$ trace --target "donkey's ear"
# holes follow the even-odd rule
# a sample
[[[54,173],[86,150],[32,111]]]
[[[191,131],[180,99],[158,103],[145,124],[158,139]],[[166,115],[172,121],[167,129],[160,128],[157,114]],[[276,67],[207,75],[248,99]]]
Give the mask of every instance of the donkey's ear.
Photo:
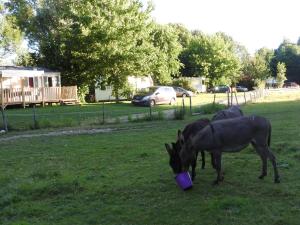
[[[173,150],[170,146],[169,144],[165,143],[165,145],[166,149],[170,156],[171,155],[173,154]]]
[[[176,150],[176,143],[172,142],[171,144],[173,149]]]
[[[178,130],[178,140],[181,146],[184,144],[184,137],[181,131],[182,130]]]
[[[180,129],[179,129],[177,133],[177,139],[180,140],[180,137],[182,133]]]

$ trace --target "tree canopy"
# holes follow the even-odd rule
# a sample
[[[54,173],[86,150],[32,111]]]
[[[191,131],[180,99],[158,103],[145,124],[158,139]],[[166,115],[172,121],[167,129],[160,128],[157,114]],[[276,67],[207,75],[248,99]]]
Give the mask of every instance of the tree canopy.
[[[150,16],[151,4],[144,10],[140,1],[132,0],[104,0],[100,1],[90,0],[67,0],[63,1],[49,0],[11,0],[6,5],[19,26],[24,31],[37,60],[37,64],[50,68],[61,70],[64,84],[76,84],[84,86],[99,80],[113,86],[115,94],[125,85],[127,77],[131,75],[145,75],[152,74],[156,77],[165,81],[169,80],[171,75],[177,73],[179,66],[178,56],[181,46],[176,42],[177,36],[167,27],[162,27],[154,24]]]
[[[211,85],[214,85],[222,83],[225,84],[229,84],[236,83],[240,75],[240,62],[238,58],[235,54],[232,47],[231,43],[227,41],[220,35],[216,34],[211,36],[197,33],[194,35],[186,49],[182,52],[181,56],[184,60],[184,68],[183,73],[188,76],[202,76],[208,78]]]

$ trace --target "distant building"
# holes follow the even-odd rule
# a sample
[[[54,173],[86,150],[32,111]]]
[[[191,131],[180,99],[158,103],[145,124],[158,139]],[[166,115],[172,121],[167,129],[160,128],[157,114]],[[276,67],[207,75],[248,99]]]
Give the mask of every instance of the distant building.
[[[56,71],[52,71],[48,69],[42,68],[27,67],[7,66],[0,66],[0,104],[3,109],[7,105],[14,105],[21,104],[25,107],[26,104],[40,104],[49,103],[62,102],[67,99],[71,101],[77,101],[77,86],[65,87],[61,87],[61,77],[60,72]]]
[[[270,77],[266,79],[266,87],[277,87],[277,81],[275,77]]]
[[[139,77],[133,76],[129,76],[128,78],[128,82],[132,87],[135,91],[152,86],[153,86],[153,81],[151,77],[152,76],[145,76]],[[96,102],[100,101],[115,100],[116,98],[112,93],[112,87],[110,86],[106,86],[104,89],[98,88],[95,89],[95,100]],[[120,99],[126,99],[123,95],[123,98],[121,95]]]

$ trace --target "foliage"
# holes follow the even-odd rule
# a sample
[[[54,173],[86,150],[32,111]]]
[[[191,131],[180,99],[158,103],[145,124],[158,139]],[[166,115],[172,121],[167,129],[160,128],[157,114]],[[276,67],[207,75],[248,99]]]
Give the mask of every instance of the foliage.
[[[284,63],[286,67],[286,76],[289,81],[294,81],[298,83],[300,83],[300,45],[295,44],[285,40],[275,51],[274,57],[272,61],[272,70],[275,71],[274,76],[276,76],[277,68],[277,64],[280,62]]]
[[[221,35],[217,34],[210,36],[202,34],[197,33],[193,37],[188,46],[181,54],[181,58],[184,59],[184,65],[185,67],[183,71],[184,75],[189,76],[200,76],[208,78],[210,86],[214,86],[221,83],[224,84],[231,84],[237,82],[240,75],[239,71],[240,69],[240,64],[239,60],[233,51],[232,44],[226,40]]]
[[[192,87],[191,83],[192,82],[184,77],[180,77],[182,78],[174,79],[173,78],[172,85],[173,86],[175,86],[182,87],[187,90],[189,90],[195,92],[196,92],[195,88]]]
[[[17,53],[20,51],[22,42],[23,40],[23,36],[20,30],[16,25],[15,22],[15,18],[5,14],[5,11],[4,6],[2,2],[0,2],[0,65],[3,64],[10,63],[5,60],[11,55]]]
[[[185,109],[182,107],[177,107],[174,112],[174,119],[177,120],[184,120],[185,118]]]
[[[152,75],[158,84],[170,81],[171,75],[177,75],[180,66],[178,55],[181,49],[178,41],[178,37],[172,27],[159,25],[152,22],[150,15],[152,8],[151,4],[144,10],[140,1],[132,0],[106,0],[100,1],[86,0],[82,1],[72,0],[61,1],[47,0],[42,1],[30,0],[10,0],[6,5],[11,17],[15,19],[17,24],[25,34],[29,41],[29,45],[36,55],[30,59],[28,55],[21,58],[18,62],[26,64],[34,62],[40,66],[61,71],[63,84],[83,86],[90,85],[100,78],[108,85],[112,85],[115,96],[119,96],[122,89],[126,89],[126,83],[127,77],[133,75],[137,76]]]
[[[277,74],[276,79],[278,87],[282,87],[284,83],[284,82],[286,79],[286,67],[284,63],[279,62],[277,65]]]
[[[199,112],[202,114],[213,114],[217,112],[226,108],[226,105],[217,103],[210,103],[212,104],[207,104],[200,107]]]
[[[192,38],[192,34],[184,25],[180,24],[169,24],[175,31],[178,36],[178,41],[184,50],[187,46],[188,46]]]
[[[155,83],[160,84],[168,84],[171,80],[171,76],[178,76],[179,69],[181,65],[178,56],[181,50],[181,46],[178,41],[178,35],[172,26],[155,24],[151,33],[151,41],[155,48],[155,59],[153,65],[151,69],[151,73]]]
[[[133,95],[134,91],[135,90],[133,86],[129,84],[127,80],[126,80],[124,85],[119,89],[120,95],[126,97],[126,99],[131,99]]]
[[[271,76],[271,70],[270,65],[273,55],[273,51],[265,48],[262,48],[255,53],[254,57],[250,58],[249,61],[244,64],[244,69],[243,67],[244,75],[245,73],[248,78],[246,79],[252,80],[255,87],[264,87],[266,79]]]

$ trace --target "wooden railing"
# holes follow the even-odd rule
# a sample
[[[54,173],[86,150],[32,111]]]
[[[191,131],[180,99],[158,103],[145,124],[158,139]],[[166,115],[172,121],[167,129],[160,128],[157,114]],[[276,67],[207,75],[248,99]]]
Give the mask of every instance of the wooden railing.
[[[66,100],[71,100],[78,101],[77,94],[77,86],[68,86],[66,87],[52,87],[30,88],[16,88],[6,89],[0,90],[0,103],[2,107],[6,105],[21,104],[39,103],[54,102],[58,102]]]

